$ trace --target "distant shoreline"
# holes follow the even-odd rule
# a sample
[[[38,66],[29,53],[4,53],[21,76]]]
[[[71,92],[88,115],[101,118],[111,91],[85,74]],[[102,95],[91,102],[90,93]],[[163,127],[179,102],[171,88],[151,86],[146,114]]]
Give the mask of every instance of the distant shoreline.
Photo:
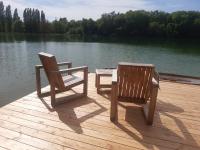
[[[65,38],[74,39],[79,39],[80,41],[84,41],[84,39],[93,39],[94,41],[100,39],[113,40],[111,39],[115,40],[119,39],[120,40],[125,39],[125,40],[129,39],[127,40],[143,39],[160,40],[187,40],[196,41],[200,41],[200,37],[196,38],[186,37],[160,37],[142,36],[123,36],[113,35],[109,36],[97,35],[83,35],[75,34],[57,33],[25,33],[9,32],[11,33],[0,32],[0,37],[15,37],[19,36],[24,37],[32,36],[41,37],[47,37],[49,36],[56,37],[56,36]]]
[[[23,12],[23,18],[19,17],[17,8],[15,8],[13,13],[10,5],[4,7],[3,1],[0,1],[0,8],[2,8],[0,11],[0,32],[9,33],[31,33],[38,34],[36,33],[59,34],[63,34],[71,37],[71,36],[80,38],[91,37],[140,37],[173,38],[200,38],[200,11],[183,11],[167,12],[156,10],[152,11],[140,10],[131,10],[121,13],[113,11],[108,13],[103,13],[99,19],[95,20],[91,19],[73,20],[68,20],[68,18],[64,17],[50,21],[46,19],[45,12],[40,10],[36,8],[25,8]]]

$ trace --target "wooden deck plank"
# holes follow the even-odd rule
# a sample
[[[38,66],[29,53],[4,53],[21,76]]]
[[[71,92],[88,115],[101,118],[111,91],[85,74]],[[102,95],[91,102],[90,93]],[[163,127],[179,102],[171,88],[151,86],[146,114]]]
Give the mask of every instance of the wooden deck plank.
[[[34,149],[120,149],[172,149],[195,150],[200,149],[200,133],[199,129],[200,125],[200,111],[197,109],[200,104],[200,86],[183,84],[168,82],[161,82],[161,89],[158,96],[158,102],[153,126],[146,126],[140,107],[132,104],[120,103],[119,110],[119,123],[115,124],[111,123],[109,117],[109,111],[110,107],[109,94],[104,94],[100,95],[96,93],[94,73],[89,75],[88,97],[68,102],[53,109],[50,106],[50,102],[49,97],[45,97],[42,102],[37,96],[35,91],[30,94],[1,108],[0,109],[0,144],[0,149],[12,149],[12,144],[16,144],[16,149],[28,149],[27,147]],[[77,92],[82,90],[81,85],[73,89]],[[110,83],[110,78],[106,78],[101,82]],[[42,90],[44,91],[48,90],[49,86]],[[63,93],[58,96],[65,96],[66,93]]]
[[[143,147],[143,149],[147,149],[143,146],[144,144],[147,148],[148,150],[151,146],[148,143],[142,142],[142,145],[140,141],[132,141],[132,139],[128,139],[119,137],[118,136],[110,135],[112,130],[111,129],[109,134],[103,134],[100,136],[96,134],[100,134],[100,132],[90,131],[92,130],[87,130],[87,133],[86,133],[88,136],[97,138],[105,140],[104,141],[104,143],[108,143],[105,141],[110,141],[110,143],[113,142],[113,144],[110,146],[109,147],[116,147],[114,143],[117,143],[118,147],[120,146],[123,149],[139,148]],[[15,123],[16,122],[19,124],[20,121],[7,115],[1,114],[1,119],[7,120],[11,120],[15,119]],[[157,144],[153,147],[160,147],[159,144]],[[76,137],[75,139],[74,137],[74,143],[78,143],[76,141]],[[63,126],[59,125],[61,126],[61,130],[65,130],[63,128]],[[170,143],[168,142],[163,141],[167,144],[164,145],[166,145]],[[21,124],[25,121],[23,119],[20,124]],[[160,141],[162,140],[157,140],[152,139],[155,141]],[[48,128],[46,127],[48,126],[44,126],[43,130],[46,128],[44,127]],[[73,138],[72,136],[71,136],[67,138]],[[60,129],[58,125],[57,128],[59,128]],[[39,131],[36,133],[40,133]],[[85,149],[89,149],[89,146],[88,148]],[[39,130],[42,131],[42,129]],[[87,129],[83,130],[86,131],[86,130]],[[84,144],[85,143],[81,144],[84,145]],[[121,145],[121,146],[119,145],[120,143]],[[108,147],[106,148],[110,149]],[[46,122],[48,121],[47,119]],[[33,123],[28,123],[31,124]],[[49,126],[51,127],[50,124]],[[149,140],[151,139],[150,137]],[[149,143],[151,142],[150,140]],[[125,144],[124,146],[122,145]],[[40,138],[42,138],[41,136]],[[79,137],[78,139],[80,139]],[[45,140],[44,138],[43,140]],[[22,127],[21,128],[22,130]],[[55,135],[55,132],[54,133]],[[32,135],[33,137],[33,134]],[[94,142],[93,143],[94,145]],[[127,147],[128,146],[130,147]],[[164,150],[164,147],[163,148]]]
[[[4,148],[0,146],[0,150],[9,150],[6,148]]]
[[[170,112],[176,110],[172,108],[169,108],[166,106],[163,107],[161,103],[158,103],[159,107],[159,111],[158,109],[159,112],[166,111],[167,111],[167,113],[172,115],[173,113],[173,116],[179,117],[185,119],[193,120],[195,121],[199,121],[200,119],[197,115],[196,117],[196,112],[186,112],[184,109],[184,111],[179,113],[175,113],[175,114],[172,112]],[[20,101],[21,102],[24,104],[26,104],[40,107],[42,105],[43,107],[43,104],[39,103],[35,103],[34,101],[30,102],[31,101],[22,101],[24,100]],[[82,114],[84,115],[88,112],[84,112],[88,110],[82,110],[84,109],[78,111],[81,112],[77,115],[81,114],[80,115]],[[109,113],[110,112],[106,111],[107,113],[103,113],[99,115],[102,115],[103,114],[107,116],[109,115]],[[99,117],[100,116],[96,117],[97,119],[100,118],[99,119],[103,118],[104,120],[104,117]],[[13,105],[17,106],[20,104],[15,104]],[[67,110],[69,113],[73,111]],[[156,117],[160,114],[156,113]],[[25,108],[27,107],[25,106],[24,106]],[[109,109],[108,107],[107,109]],[[137,113],[136,111],[135,113]],[[160,115],[162,115],[161,113]]]
[[[88,144],[81,142],[82,143],[75,141],[77,140],[71,140],[67,138],[64,138],[60,136],[55,136],[57,135],[47,133],[37,129],[29,128],[17,124],[11,123],[7,121],[2,121],[2,122],[0,129],[1,132],[1,127],[2,127],[9,130],[22,134],[27,135],[32,137],[41,139],[42,140],[46,142],[36,142],[38,143],[42,143],[43,149],[53,149],[51,148],[58,149],[63,149],[64,146],[69,147],[75,149],[91,149],[91,150],[96,149],[99,150],[104,148],[102,148]],[[55,143],[56,144],[53,144],[51,143]],[[44,144],[47,143],[47,145]],[[42,148],[41,146],[40,148]],[[27,140],[27,137],[26,138]]]
[[[164,114],[160,114],[158,117],[158,113],[155,117],[155,122],[157,122],[159,124],[163,123],[162,124],[162,125],[166,123],[165,122],[167,122],[169,124],[171,124],[171,126],[174,126],[174,120],[173,120]],[[200,123],[199,123],[195,121],[195,122],[191,120],[183,119],[182,117],[182,119],[185,123],[186,126],[190,126],[191,129],[195,129],[198,130],[198,126],[200,125]],[[79,114],[77,114],[77,117],[79,117],[84,116],[88,114],[87,112],[81,112],[79,109]],[[96,117],[97,119],[101,119],[103,121],[109,121],[109,117],[103,117],[98,116],[98,118]],[[25,105],[24,108],[30,107],[29,106],[27,103],[26,105],[22,103],[19,104],[24,105]],[[67,111],[67,115],[68,115],[72,114],[73,115],[73,113],[74,112]],[[138,114],[138,111],[133,111],[133,114]],[[134,116],[133,121],[137,119],[138,118],[135,118],[139,116]],[[72,116],[70,117],[69,115],[69,119],[73,117],[73,116]],[[196,132],[199,133],[198,131],[194,131],[196,134]],[[138,115],[143,115],[139,112],[140,114]],[[55,114],[55,115],[59,116],[56,114]],[[36,108],[38,108],[37,106]],[[168,115],[170,115],[169,113]],[[94,116],[93,118],[95,118]],[[165,121],[166,119],[167,121]],[[91,107],[90,108],[91,110]],[[40,109],[41,111],[41,108]],[[80,116],[79,115],[80,113]]]
[[[161,102],[158,102],[157,106],[158,104],[159,106],[159,112],[162,112],[167,111],[167,113],[175,115],[179,115],[180,118],[182,115],[183,119],[185,117],[189,119],[191,120],[192,119],[191,116],[195,117],[196,119],[200,119],[199,118],[197,115],[196,117],[196,113],[200,113],[200,111],[198,111],[198,110],[194,112],[192,111],[186,111],[184,108],[184,112],[183,110],[179,110],[183,112],[173,114],[174,113],[170,111],[176,111],[176,108],[164,106]],[[26,100],[19,100],[18,102],[22,103],[23,104],[32,105],[37,107],[35,108],[41,107],[43,108],[46,107],[42,104],[41,103],[29,100],[28,101]],[[104,104],[104,106],[107,110],[109,109],[109,105]],[[180,105],[183,109],[184,106],[188,107],[188,105],[181,105],[180,103],[179,107]],[[198,106],[193,106],[195,107],[191,107],[191,109],[197,109]],[[107,113],[105,114],[104,112],[104,115],[109,115],[109,113],[110,112],[106,111]],[[84,111],[87,111],[87,109],[85,110],[81,109],[83,110],[78,110],[82,112]],[[13,104],[17,106],[20,105],[22,104],[20,104]],[[92,109],[93,107],[94,106],[89,107]],[[189,118],[185,116],[187,116],[190,115],[188,116],[190,116]],[[169,103],[167,102],[167,104],[171,104]],[[71,111],[69,110],[68,110],[69,112]],[[26,107],[28,106],[23,106]],[[69,107],[68,105],[67,108]],[[102,115],[101,113],[100,115]]]
[[[38,132],[31,132],[37,134],[38,134],[37,137],[34,137],[31,135],[24,134],[21,130],[23,129],[19,126],[13,126],[13,123],[10,127],[8,124],[1,124],[6,126],[6,128],[2,127],[0,127],[0,133],[2,133],[4,137],[11,139],[12,139],[21,143],[23,143],[32,146],[36,148],[49,150],[53,149],[60,150],[67,149],[65,150],[70,150],[70,148],[60,145],[56,144],[52,142],[48,142],[44,140],[41,139],[39,135],[40,135],[40,133]],[[15,131],[15,130],[19,130],[20,131]],[[12,128],[12,130],[9,129]]]
[[[128,129],[138,136],[140,138],[145,137],[144,141],[146,141],[148,143],[154,143],[155,140],[160,141],[158,142],[163,144],[160,144],[169,147],[174,147],[175,143],[172,143],[175,141],[179,143],[187,144],[196,146],[195,145],[195,143],[192,143],[189,137],[190,136],[185,136],[188,134],[184,133],[186,134],[182,137],[184,138],[184,136],[189,138],[185,142],[183,139],[183,142],[179,136],[183,135],[181,133],[177,133],[176,132],[177,136],[170,135],[169,139],[168,137],[169,135],[162,137],[164,136],[159,136],[163,134],[163,135],[168,134],[168,131],[162,131],[162,129],[158,130],[160,129],[152,130],[149,134],[145,134],[145,128],[139,130],[139,129],[135,130],[135,131],[130,129],[132,128],[129,126],[130,127],[125,127]],[[98,132],[103,131],[101,132],[106,131],[104,132],[112,131],[115,135],[126,138],[132,139],[131,137],[126,134],[123,134],[117,130],[119,128],[115,127],[111,128],[106,128],[102,126],[100,126],[101,130]],[[17,114],[16,117],[18,116],[22,116],[24,114]],[[87,128],[90,129],[94,129],[95,126],[92,126],[91,128]],[[13,120],[9,115],[9,120],[13,121],[11,120]],[[158,139],[169,140],[167,141],[163,141]],[[30,127],[31,122],[29,122],[28,124]],[[83,131],[87,131],[86,129],[83,129]],[[9,114],[9,112],[6,112],[6,114]],[[16,122],[16,118],[13,119],[15,119],[14,122]],[[37,128],[40,125],[36,125]],[[29,118],[28,116],[24,118]],[[44,122],[48,122],[46,121],[41,121]],[[141,134],[139,133],[142,132],[144,132]],[[84,134],[88,134],[87,132]],[[24,121],[20,121],[23,122],[24,124]],[[200,143],[199,141],[196,142]],[[2,118],[1,116],[0,120]],[[84,126],[81,127],[85,128],[84,127]],[[137,130],[141,131],[139,132]],[[3,116],[2,113],[1,115]],[[39,124],[40,120],[38,123]],[[91,124],[89,125],[91,126]],[[169,142],[171,141],[171,143]],[[6,121],[6,118],[5,119]],[[158,132],[155,132],[156,131]],[[157,139],[154,139],[155,138]],[[169,144],[170,143],[170,146]]]
[[[91,123],[99,125],[99,124],[101,125],[102,124],[104,126],[110,127],[109,121],[109,117],[102,117],[101,115],[100,119],[97,118],[94,120],[95,117],[92,117],[94,118],[88,120],[85,122],[84,123]],[[31,114],[35,115],[36,117],[45,116],[43,117],[47,119],[59,121],[59,117],[58,119],[59,116],[55,114],[58,117],[56,118],[55,119],[54,115],[48,115],[50,114],[45,115],[45,113],[37,112],[38,111],[33,111]],[[20,109],[16,107],[15,107],[12,109],[11,110],[15,111],[17,110],[22,112],[26,114],[32,111],[24,109]],[[65,117],[72,121],[73,123],[72,115],[74,114],[70,114],[70,111],[68,114],[68,111]],[[162,118],[162,119],[156,117],[155,118],[156,120],[154,121],[157,121],[159,119],[162,121],[162,125],[164,121],[162,120],[166,120],[166,118],[165,116],[163,117]],[[193,125],[190,121],[189,124],[191,128],[192,124],[195,128],[197,125],[197,128],[199,124],[195,124]],[[80,112],[78,113],[82,113],[80,117],[84,115],[87,115],[87,113]],[[173,124],[174,122],[169,119],[167,117],[167,120],[170,120],[167,122],[170,122],[171,121]],[[189,120],[185,120],[186,123]],[[198,134],[198,131],[195,131],[195,133],[197,132]],[[28,118],[30,117],[26,117],[24,118]],[[78,114],[77,117],[79,117]],[[12,107],[14,106],[9,106]],[[19,115],[21,116],[20,113]],[[6,106],[5,108],[7,108]],[[87,128],[87,124],[86,125]],[[134,123],[134,120],[133,121]]]
[[[82,135],[84,134],[79,134],[72,132],[68,132],[68,131],[57,128],[56,128],[49,126],[44,125],[40,125],[40,128],[37,129],[45,132],[48,133],[62,137],[71,139],[75,140],[75,144],[77,140],[78,141],[85,143],[88,143],[95,146],[100,147],[102,149],[110,149],[111,147],[115,149],[121,147],[121,149],[130,149],[129,147],[125,146],[115,143],[107,141],[106,141],[99,139],[88,136]],[[20,122],[18,119],[14,121],[16,123],[21,126],[21,127],[26,128],[25,126],[27,126],[27,121],[23,122]],[[38,124],[32,122],[30,127],[30,122],[28,122],[29,124],[27,128],[28,128],[32,129],[37,128]],[[3,122],[8,122],[4,120]],[[67,141],[66,139],[65,143]],[[11,122],[12,124],[12,121]]]
[[[20,142],[7,138],[6,137],[0,136],[0,141],[2,149],[4,148],[5,149],[14,150],[12,149],[17,150],[41,150],[39,149],[26,144],[24,144]]]

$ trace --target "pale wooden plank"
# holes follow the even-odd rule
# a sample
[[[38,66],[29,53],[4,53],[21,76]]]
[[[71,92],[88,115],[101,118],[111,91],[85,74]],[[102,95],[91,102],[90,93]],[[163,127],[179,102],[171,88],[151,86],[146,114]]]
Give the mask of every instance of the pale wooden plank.
[[[50,127],[51,126],[40,125],[39,127],[40,131],[46,131],[44,132],[37,132],[40,133],[45,134],[47,139],[53,136],[58,136],[57,140],[54,142],[57,142],[66,144],[70,145],[70,143],[73,143],[73,142],[69,142],[69,138],[74,140],[74,144],[73,145],[77,144],[77,140],[82,141],[82,145],[81,147],[77,145],[76,145],[75,149],[91,149],[89,148],[93,146],[93,148],[102,149],[110,149],[111,147],[114,149],[120,148],[121,149],[130,149],[132,148],[122,145],[112,142],[99,139],[93,138],[89,136],[85,136],[81,134],[76,134],[72,132],[67,132],[67,131],[56,128]],[[23,133],[31,134],[32,133],[35,127],[39,125],[35,123],[31,123],[31,126],[29,123],[29,128],[25,126],[20,125],[21,131]],[[5,125],[4,126],[8,128],[10,128],[11,125],[17,125],[10,123],[12,122],[4,121],[3,121]],[[89,143],[92,144],[87,147],[84,147],[85,143]],[[23,122],[16,122],[18,125],[19,127],[19,124],[23,124]],[[47,133],[53,134],[47,137]],[[38,138],[41,138],[41,136],[38,136]],[[61,140],[64,139],[65,139],[64,142]],[[34,136],[34,134],[31,135]],[[64,138],[62,138],[63,136]],[[52,140],[51,138],[50,140]],[[58,140],[60,141],[57,141]]]
[[[77,117],[80,117],[89,114],[87,112],[81,112],[79,111],[81,113],[77,114],[78,116]],[[93,118],[100,119],[100,120],[105,120],[105,118],[99,116],[99,117],[95,117],[95,116]],[[70,111],[67,111],[69,115],[72,114],[73,115],[74,112],[73,111],[70,112]],[[168,117],[166,118],[165,115],[162,117],[163,118],[162,120],[162,122],[164,122],[164,120],[163,119],[165,119],[165,118],[167,119]],[[188,122],[187,120],[184,119],[182,119],[184,122]],[[158,116],[159,118],[158,119],[161,119],[160,117],[160,115],[162,115],[161,113],[160,115]],[[199,125],[197,124],[198,122],[197,123],[195,122],[195,125]],[[157,119],[157,115],[155,119],[155,121]],[[137,113],[137,112],[134,112],[134,113]],[[106,120],[109,120],[108,118]],[[170,120],[168,119],[170,123]],[[191,121],[188,121],[191,122]],[[79,115],[80,114],[80,116]],[[140,113],[140,112],[139,112]],[[57,115],[56,115],[57,116]],[[163,117],[164,117],[164,118]]]
[[[88,112],[88,111],[84,111],[87,110],[87,109],[84,110],[83,108],[82,110],[79,110],[80,112]],[[160,115],[166,118],[165,116],[167,115],[164,114],[164,115],[161,113],[161,114],[159,114]],[[197,125],[198,122],[195,122],[195,123]],[[92,106],[90,106],[90,109],[93,109],[91,108]],[[186,120],[183,117],[184,121]],[[64,108],[64,110],[67,108]],[[26,107],[25,105],[24,107]],[[46,107],[44,106],[44,108]],[[28,103],[28,102],[27,102]],[[28,104],[27,105],[28,105]],[[43,106],[43,105],[42,105]],[[40,109],[41,110],[41,109]],[[45,109],[46,110],[46,109]],[[66,112],[66,111],[65,111]],[[70,113],[70,112],[69,112]],[[140,112],[139,112],[140,113]],[[101,115],[101,114],[100,114]],[[158,114],[157,114],[158,115]],[[197,114],[196,114],[197,115]],[[170,122],[170,121],[169,121]],[[190,121],[191,122],[191,121]]]
[[[6,129],[9,127],[4,128],[0,127],[0,133],[6,138],[14,140],[24,144],[26,144],[36,148],[50,150],[56,149],[59,150],[64,150],[62,149],[70,150],[70,148],[62,146],[62,145],[55,144],[50,142],[48,142],[37,137],[32,137],[30,134],[29,136],[24,134],[21,132],[21,128],[18,126],[19,127],[14,126],[13,129],[19,130],[19,132],[15,132],[17,131]],[[37,134],[37,132],[34,133]]]
[[[21,112],[25,111],[29,113],[32,111],[34,112],[32,113],[30,113],[34,115],[34,113],[40,113],[42,117],[43,116],[46,116],[45,113],[41,112],[39,112],[29,109],[28,108],[28,111],[26,107],[20,107],[17,105],[10,105],[5,107],[5,108],[9,107],[7,108],[11,107],[12,111],[13,110],[17,110]],[[169,115],[174,115],[172,116],[181,118],[181,120],[185,122],[189,121],[189,122],[191,121],[191,124],[193,124],[192,121],[196,122],[194,123],[196,124],[194,125],[199,125],[197,124],[196,123],[198,123],[198,121],[189,119],[192,118],[190,117],[192,116],[189,116],[187,117],[188,114],[187,114],[184,116],[180,114],[175,114],[168,112]],[[109,115],[110,114],[105,114],[105,112],[103,116],[99,115],[98,117],[96,116],[92,117],[95,119],[106,121],[110,119],[107,118],[107,120],[104,116],[108,117]],[[80,112],[76,115],[79,115],[76,117],[79,117],[87,115],[89,113],[86,111],[80,110],[77,112]],[[165,114],[162,114],[156,113],[155,118],[155,120],[159,119],[159,120],[161,119],[160,116],[164,116],[165,118]],[[66,111],[68,115],[75,114],[73,113],[77,111],[74,111],[66,110],[65,113]],[[196,112],[195,114],[191,117],[196,117],[197,119],[197,117],[196,114],[197,116]],[[53,113],[50,115],[56,115],[57,117],[57,113]],[[139,112],[135,112],[133,113],[137,113]],[[25,110],[23,110],[24,108]],[[13,109],[12,108],[13,106]],[[22,110],[24,111],[21,111]],[[162,121],[163,123],[163,120]]]
[[[189,131],[196,134],[200,132],[198,130],[192,130],[192,129],[189,129]],[[88,125],[86,121],[85,124],[83,124],[83,127],[85,127],[88,128]],[[175,129],[177,128],[177,129],[179,132],[183,132],[179,129],[179,127],[178,128],[177,127]],[[99,121],[99,124],[103,124],[102,122]],[[167,125],[167,128],[171,128],[170,126],[168,127],[168,125]],[[163,128],[163,125],[159,126]],[[95,123],[96,121],[93,122],[91,123]],[[97,124],[98,124],[98,121]],[[157,124],[158,127],[159,127]],[[97,126],[97,127],[99,127]],[[73,122],[73,121],[72,121]],[[187,126],[186,127],[187,127]],[[190,126],[191,127],[191,126]],[[172,128],[173,129],[173,128]],[[185,129],[184,129],[185,130]],[[185,132],[185,131],[184,132]]]
[[[16,141],[8,138],[6,138],[2,136],[0,136],[1,149],[2,148],[4,150],[4,149],[15,150],[40,150],[40,149],[27,145]]]
[[[161,129],[160,132],[159,129],[155,129],[155,130],[152,130],[152,134],[150,131],[149,136],[151,136],[151,138],[156,137],[161,138],[161,136],[159,136],[157,136],[161,134],[162,135],[161,133],[164,131],[161,132]],[[181,142],[180,138],[181,139],[182,138],[178,137],[176,138],[174,137],[173,139],[173,136],[169,136],[171,137],[167,138],[169,141],[171,138],[171,141],[180,141]],[[115,133],[119,136],[123,136],[122,135],[121,135],[116,131],[117,130],[113,131],[110,129],[108,129]],[[140,136],[144,136],[145,135],[143,134],[149,130],[146,131],[144,129],[143,127],[140,132],[143,130],[144,130],[143,132],[145,132]],[[108,131],[104,129],[103,128],[102,132],[105,131],[106,132],[110,132]],[[165,135],[170,134],[166,132],[167,133],[163,133],[163,135]],[[128,129],[131,131],[133,130],[130,130],[132,128],[129,127]],[[184,135],[183,137],[184,139],[184,136],[190,137],[186,135]],[[124,136],[124,137],[128,138],[128,136]],[[166,139],[166,137],[169,137],[167,136],[163,139]],[[137,134],[137,132],[133,133],[136,134]],[[157,135],[156,134],[157,133],[159,133]],[[182,134],[178,135],[181,136],[181,135]],[[173,144],[169,145],[172,146],[172,145]],[[149,138],[144,138],[147,139]],[[46,122],[45,120],[44,122]],[[157,131],[156,130],[157,130],[159,130]]]
[[[97,150],[104,149],[90,144],[82,143],[84,142],[79,142],[75,140],[72,140],[68,138],[64,138],[60,136],[58,136],[54,134],[50,134],[37,129],[29,128],[16,124],[11,123],[6,121],[3,121],[1,125],[0,130],[2,133],[1,127],[5,128],[6,132],[7,130],[7,129],[15,132],[20,133],[20,138],[23,136],[25,136],[27,140],[27,136],[29,139],[29,136],[33,137],[33,139],[35,138],[42,139],[39,141],[38,139],[38,143],[42,143],[42,147],[40,148],[51,149],[60,149],[65,148],[65,146],[70,148],[77,149],[92,149],[90,150],[97,149]],[[21,140],[22,142],[24,141],[22,140]],[[8,133],[7,131],[6,133]],[[42,141],[43,140],[45,141]]]
[[[10,150],[6,148],[5,148],[0,146],[0,150]]]
[[[85,134],[85,131],[87,135],[89,132],[89,136],[91,136],[101,139],[105,139],[103,140],[108,141],[116,143],[121,144],[122,149],[126,149],[137,148],[147,149],[151,148],[152,143],[151,145],[147,143],[143,143],[143,141],[134,141],[130,139],[127,139],[112,135],[111,136],[112,131],[111,131],[107,134],[106,132],[104,133],[97,132],[89,130],[83,129]],[[7,118],[6,115],[1,114],[1,120],[3,115],[3,117],[5,116],[4,120],[9,119],[7,120],[11,120],[15,119],[9,116]],[[153,146],[155,149],[159,149],[159,147],[163,149],[169,149],[164,147],[163,147],[158,144]],[[64,125],[60,124],[59,123],[59,127],[58,125],[57,128],[64,129],[64,130],[66,129]],[[54,123],[53,128],[57,126],[54,126],[56,124]],[[35,133],[40,133],[40,131],[39,131]],[[22,126],[20,129],[22,130]],[[48,120],[45,121],[48,122]],[[53,122],[50,123],[53,124]],[[39,138],[41,138],[40,135]],[[22,120],[21,122],[23,122]],[[49,125],[50,127],[50,124]],[[75,143],[75,140],[74,141]],[[119,148],[119,145],[118,146]],[[129,148],[130,147],[132,148]]]
[[[190,107],[195,110],[194,111],[190,110],[188,107],[188,105],[182,105],[181,102],[179,107],[171,105],[168,101],[165,103],[161,101],[158,101],[157,107],[157,111],[162,112],[173,113],[173,111],[177,112],[173,115],[181,114],[180,115],[188,114],[186,115],[193,115],[195,118],[196,114],[200,113],[200,111],[197,110],[196,112],[195,108],[196,110],[198,106],[196,106],[196,105],[192,107],[192,106]],[[37,107],[41,107],[45,108],[44,104],[40,103],[36,103],[35,101],[25,101],[23,100],[19,101],[19,100],[16,102],[20,102],[24,104],[32,105]],[[103,106],[107,109],[109,109],[110,106],[109,105],[105,103]],[[97,107],[94,103],[94,105],[91,105],[90,108],[92,109],[94,108],[95,110],[98,106]],[[71,103],[67,103],[70,104],[65,107],[66,108],[68,108],[72,106]],[[83,108],[82,110],[84,110],[84,108],[85,107],[83,107],[77,108],[81,110],[81,108],[82,108]],[[121,110],[124,110],[122,109],[118,108]],[[49,105],[48,101],[47,102]],[[11,103],[14,104],[16,103]],[[167,107],[170,106],[172,107]],[[87,111],[87,109],[85,110],[86,111]],[[102,115],[101,113],[100,115]],[[77,102],[78,104],[78,101]]]
[[[83,148],[88,149],[93,146],[108,149],[166,149],[179,149],[188,150],[199,149],[200,145],[200,133],[199,129],[200,123],[198,106],[200,105],[199,96],[200,98],[200,90],[199,86],[181,84],[177,83],[161,82],[161,92],[159,90],[157,110],[155,116],[155,121],[153,127],[147,127],[145,124],[139,107],[130,106],[134,108],[126,110],[122,107],[119,107],[119,125],[115,125],[109,121],[109,110],[110,104],[107,95],[106,97],[96,94],[96,90],[94,86],[94,74],[89,74],[88,95],[89,99],[85,99],[85,103],[80,103],[80,101],[84,101],[84,99],[73,101],[62,106],[59,110],[59,116],[57,112],[48,110],[41,101],[37,97],[35,92],[19,100],[1,108],[0,109],[0,119],[1,121],[0,126],[5,130],[0,133],[3,133],[10,138],[16,134],[13,133],[22,133],[22,137],[18,141],[11,139],[7,139],[18,143],[19,148],[23,147],[24,141],[28,143],[24,145],[32,144],[32,147],[39,146],[35,144],[42,141],[57,145],[66,147],[75,148],[76,144],[72,144],[72,142],[80,144],[77,149]],[[80,91],[82,90],[82,86],[76,86],[75,90]],[[59,118],[63,114],[66,122]],[[7,145],[1,146],[9,149],[9,141]],[[66,144],[64,140],[73,141]],[[47,104],[49,105],[51,101],[46,100]],[[56,138],[61,139],[59,144]],[[129,103],[124,105],[129,108]],[[37,136],[36,131],[40,133],[38,137]],[[101,107],[103,111],[98,111]],[[125,121],[125,117],[130,118]],[[87,147],[86,144],[93,145]],[[43,148],[46,146],[38,145]],[[106,82],[111,79],[105,79]],[[7,127],[11,133],[6,130]],[[75,132],[77,131],[82,131],[79,133]],[[95,114],[91,113],[97,111]],[[48,138],[44,139],[46,135]]]
[[[195,133],[195,134],[199,132],[200,131],[196,130],[189,129],[190,132]],[[99,123],[97,121],[97,125],[98,124],[103,124],[103,122],[99,122]],[[168,125],[167,126],[168,128],[172,128],[173,130],[174,126],[173,128]],[[86,125],[82,124],[87,127],[88,127],[87,123]],[[158,126],[163,127],[163,124],[162,126],[158,125],[156,126],[160,127]],[[177,130],[180,131],[179,127]],[[140,125],[141,124],[138,125],[139,127]],[[190,124],[189,127],[191,127]],[[137,122],[135,123],[137,124]],[[133,121],[134,121],[134,120],[133,119]],[[95,122],[96,122],[96,121],[95,120]],[[93,121],[93,123],[94,123],[94,122]],[[186,125],[186,127],[187,127],[187,126]],[[175,129],[176,129],[176,128],[175,127]]]

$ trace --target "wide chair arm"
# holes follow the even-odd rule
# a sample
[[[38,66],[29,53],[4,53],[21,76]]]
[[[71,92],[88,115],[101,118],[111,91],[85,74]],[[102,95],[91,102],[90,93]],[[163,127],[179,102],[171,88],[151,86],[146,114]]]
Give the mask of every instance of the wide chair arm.
[[[76,72],[81,71],[83,72],[83,78],[86,82],[88,79],[88,67],[86,66],[79,66],[81,67],[76,67],[72,68],[64,69],[56,71],[52,71],[49,73],[53,75],[54,74],[65,74],[72,75],[72,72]]]
[[[154,70],[153,74],[153,78],[159,83],[160,77],[159,73],[155,70]]]
[[[159,84],[160,76],[159,78],[159,73],[158,72],[154,70],[153,75],[152,82],[152,86],[155,87],[156,87],[160,88]]]
[[[61,62],[56,64],[59,66],[62,66],[67,65],[69,69],[70,68],[72,67],[72,62]]]
[[[72,67],[72,62],[61,62],[56,64],[59,66],[63,66],[67,65],[69,69],[70,68]],[[43,69],[45,67],[42,65],[35,65],[35,68],[38,69]]]
[[[159,82],[154,78],[152,78],[152,86],[155,87],[159,88]]]
[[[62,74],[65,73],[70,73],[68,72],[72,73],[70,72],[84,71],[88,71],[88,67],[86,66],[79,66],[81,67],[76,67],[72,68],[59,70],[58,72]]]
[[[56,64],[60,67],[63,66],[67,66],[67,68],[72,68],[72,63],[70,62],[60,62],[62,63],[58,63]]]

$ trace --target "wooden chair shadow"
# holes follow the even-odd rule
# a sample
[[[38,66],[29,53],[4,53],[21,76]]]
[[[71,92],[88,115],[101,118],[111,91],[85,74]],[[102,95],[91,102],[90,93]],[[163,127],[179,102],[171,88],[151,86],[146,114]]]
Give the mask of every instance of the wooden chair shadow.
[[[158,107],[156,110],[155,117],[155,121],[153,125],[154,126],[148,126],[144,124],[145,120],[141,113],[142,109],[141,107],[134,105],[136,106],[126,106],[122,103],[118,104],[125,109],[125,120],[128,124],[128,126],[120,122],[120,120],[114,124],[119,128],[125,132],[132,138],[142,143],[147,142],[149,143],[149,138],[154,138],[164,140],[168,140],[172,142],[176,141],[177,142],[181,143],[180,145],[181,147],[183,143],[184,144],[191,146],[199,146],[188,130],[183,121],[179,118],[173,115],[172,113],[180,113],[184,112],[184,109],[175,105],[158,100]],[[168,128],[165,123],[163,123],[161,119],[163,116],[168,118],[175,122],[176,126],[177,126],[181,133],[177,133],[177,131],[171,129],[171,128],[172,127]],[[166,111],[157,111],[163,106],[170,109]],[[132,128],[136,129],[139,133],[140,135],[136,134],[130,130]],[[154,148],[155,144],[155,142],[154,142],[151,147],[146,147],[149,149]],[[170,148],[170,144],[168,148]],[[146,146],[145,143],[144,146]]]
[[[97,115],[102,114],[100,113],[104,112],[108,110],[103,106],[97,102],[93,99],[89,97],[84,97],[86,98],[75,99],[77,100],[71,100],[61,105],[56,106],[55,108],[51,107],[50,106],[44,99],[41,99],[42,102],[50,112],[54,111],[57,112],[59,118],[63,123],[69,127],[74,131],[79,134],[83,133],[82,127],[81,124],[82,123],[88,119],[92,118]],[[95,110],[91,109],[92,110],[87,110],[87,112],[81,111],[77,111],[83,107],[88,106],[86,105],[91,105],[95,106],[96,109]]]
[[[184,118],[181,118],[177,117],[177,113],[179,115],[184,112],[184,109],[180,107],[170,103],[166,103],[166,102],[160,100],[158,104],[158,105],[163,106],[167,108],[170,108],[168,109],[164,109],[161,111],[159,111],[158,120],[161,125],[162,128],[165,128],[165,124],[163,124],[161,119],[160,116],[162,115],[169,118],[174,121],[176,125],[182,134],[184,138],[182,138],[179,136],[183,143],[185,143],[183,142],[193,145],[191,146],[195,146],[199,147],[199,144],[198,144],[190,133],[190,131],[189,131],[187,126],[185,125],[184,120],[181,120]]]

